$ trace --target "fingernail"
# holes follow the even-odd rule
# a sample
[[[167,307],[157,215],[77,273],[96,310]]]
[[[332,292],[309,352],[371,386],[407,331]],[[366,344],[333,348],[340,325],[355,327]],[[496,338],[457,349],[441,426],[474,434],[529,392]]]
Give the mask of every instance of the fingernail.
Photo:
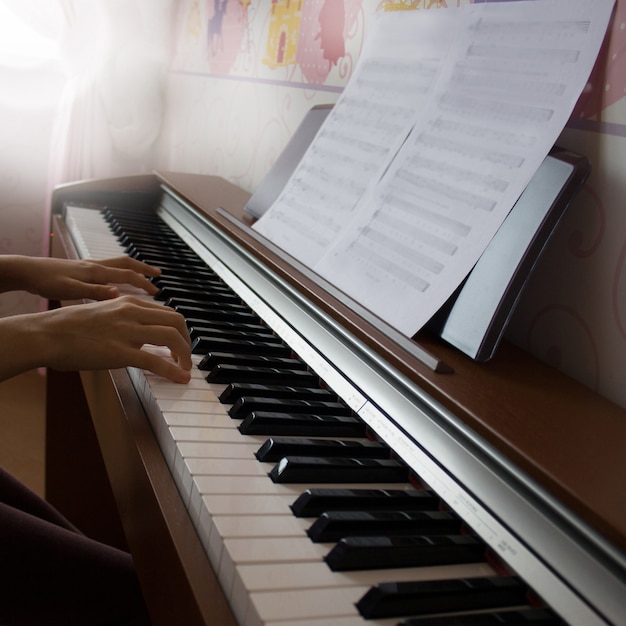
[[[185,384],[189,382],[191,379],[191,372],[182,370],[179,375],[179,379],[181,383]]]

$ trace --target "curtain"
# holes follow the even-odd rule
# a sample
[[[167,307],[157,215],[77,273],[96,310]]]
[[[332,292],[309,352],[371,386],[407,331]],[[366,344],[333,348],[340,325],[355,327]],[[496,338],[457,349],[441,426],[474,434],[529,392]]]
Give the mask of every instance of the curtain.
[[[166,69],[169,58],[169,32],[174,0],[2,0],[5,6],[43,37],[56,44],[57,59],[63,72],[63,87],[58,104],[51,157],[51,184],[75,180],[149,170],[152,165],[151,149],[160,132],[164,109],[163,90]]]
[[[66,30],[61,43],[61,54],[67,71],[67,83],[59,109],[59,116],[53,144],[57,151],[52,160],[52,181],[57,182],[149,171],[153,165],[152,148],[160,132],[164,108],[163,92],[166,66],[168,60],[169,0],[67,0],[62,3],[66,20]]]
[[[163,111],[162,87],[168,52],[168,41],[170,0],[5,0],[13,10],[40,32],[56,40],[66,80],[58,111],[58,117],[53,144],[51,182],[56,183],[86,178],[101,177],[149,169],[152,164],[150,150],[160,131]]]
[[[155,147],[164,118],[164,87],[170,55],[170,32],[176,0],[0,0],[0,21],[3,14],[12,16],[15,29],[22,26],[32,34],[29,39],[17,33],[0,44],[0,148],[5,148],[0,155],[0,253],[33,254],[32,243],[38,239],[38,253],[47,254],[48,200],[51,191],[57,184],[79,180],[148,172],[155,166]]]

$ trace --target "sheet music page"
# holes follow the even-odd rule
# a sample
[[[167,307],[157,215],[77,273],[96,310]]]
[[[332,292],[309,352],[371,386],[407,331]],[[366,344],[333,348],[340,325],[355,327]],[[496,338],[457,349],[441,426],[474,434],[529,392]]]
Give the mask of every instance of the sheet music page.
[[[412,336],[437,312],[470,271],[562,131],[589,76],[608,24],[614,0],[525,0],[514,2],[480,4],[434,12],[449,24],[438,23],[439,53],[435,41],[411,61],[436,59],[435,70],[421,98],[414,98],[414,110],[403,120],[393,120],[398,136],[370,155],[361,147],[341,147],[347,138],[334,145],[324,133],[342,130],[353,140],[367,141],[363,131],[371,122],[353,124],[360,132],[345,126],[347,119],[373,112],[357,110],[357,101],[368,98],[365,90],[346,89],[346,102],[338,102],[334,126],[325,125],[317,139],[324,137],[328,153],[335,150],[349,159],[345,168],[325,154],[316,160],[306,153],[301,172],[287,186],[283,198],[260,220],[258,230],[402,333]],[[433,12],[414,11],[402,15],[402,32],[418,29]],[[392,41],[382,42],[384,34],[396,39],[395,27],[379,29],[376,49],[393,48]],[[394,75],[387,67],[384,75],[387,81],[407,82],[407,68]],[[375,58],[367,58],[358,75],[380,80],[370,69]],[[411,125],[408,139],[401,141],[407,125]],[[387,106],[383,106],[384,120],[388,115]],[[362,171],[353,173],[355,162]],[[395,93],[389,103],[399,101]]]
[[[352,218],[358,203],[368,188],[377,182],[406,137],[435,86],[447,47],[453,38],[449,16],[441,11],[428,11],[418,20],[406,20],[404,11],[376,15],[353,76],[281,195],[254,228],[263,235],[311,268],[328,249]]]

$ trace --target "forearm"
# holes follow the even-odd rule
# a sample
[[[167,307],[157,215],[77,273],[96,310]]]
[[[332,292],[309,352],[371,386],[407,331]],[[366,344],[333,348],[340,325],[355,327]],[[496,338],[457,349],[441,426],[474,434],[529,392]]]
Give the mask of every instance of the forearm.
[[[30,278],[33,272],[33,261],[31,257],[16,255],[0,255],[0,292],[17,291],[25,290],[34,293]]]
[[[50,344],[41,330],[43,314],[38,313],[7,317],[0,319],[0,346],[3,356],[0,360],[0,381],[47,364],[49,357]]]

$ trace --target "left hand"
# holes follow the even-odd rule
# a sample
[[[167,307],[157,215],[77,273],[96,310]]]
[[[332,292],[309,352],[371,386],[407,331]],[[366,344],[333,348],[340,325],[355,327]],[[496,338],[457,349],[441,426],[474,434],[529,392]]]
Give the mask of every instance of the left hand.
[[[57,300],[77,300],[81,299],[100,300],[108,300],[121,295],[117,285],[122,284],[132,285],[153,296],[159,289],[146,278],[160,275],[159,269],[127,256],[123,256],[99,261],[85,260],[78,261],[49,258],[29,258],[25,261],[24,288],[45,298]]]

